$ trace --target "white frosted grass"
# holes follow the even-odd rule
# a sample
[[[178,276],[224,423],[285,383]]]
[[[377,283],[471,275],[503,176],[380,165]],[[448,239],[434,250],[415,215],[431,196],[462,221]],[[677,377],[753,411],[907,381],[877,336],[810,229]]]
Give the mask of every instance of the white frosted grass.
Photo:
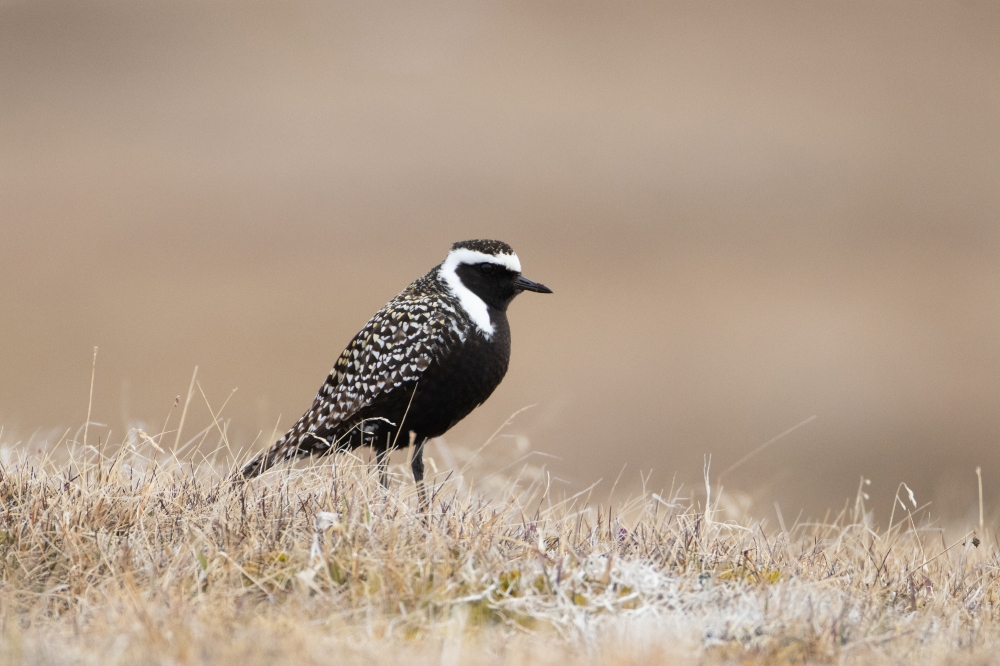
[[[738,645],[747,650],[759,649],[790,634],[805,636],[827,634],[834,625],[844,636],[876,642],[890,640],[913,631],[933,632],[937,620],[902,609],[871,608],[865,599],[844,588],[844,580],[833,579],[827,582],[794,578],[762,587],[739,581],[720,582],[712,573],[672,575],[663,572],[653,561],[613,559],[606,584],[601,580],[607,569],[607,556],[592,556],[574,568],[568,555],[562,562],[564,570],[572,572],[562,578],[559,587],[584,595],[587,603],[576,603],[570,594],[531,593],[499,601],[496,606],[513,614],[545,619],[567,642],[579,644],[592,653],[619,644],[632,652],[689,655],[714,647]],[[544,574],[541,565],[521,570],[527,579]],[[880,623],[893,628],[876,634],[871,631]],[[558,566],[546,565],[549,577]],[[883,614],[880,620],[872,612]]]

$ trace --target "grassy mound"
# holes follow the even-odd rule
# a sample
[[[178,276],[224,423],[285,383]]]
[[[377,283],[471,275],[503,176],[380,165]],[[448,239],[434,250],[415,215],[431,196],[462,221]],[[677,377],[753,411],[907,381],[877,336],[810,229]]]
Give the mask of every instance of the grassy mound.
[[[491,473],[471,484],[468,464],[430,484],[431,508],[424,512],[401,464],[388,491],[380,486],[371,465],[347,454],[299,469],[278,469],[247,485],[230,485],[219,467],[155,453],[156,442],[134,431],[115,453],[73,446],[60,458],[11,456],[0,469],[0,653],[5,663],[194,664],[472,663],[665,663],[992,662],[1000,635],[998,545],[971,534],[946,544],[940,529],[921,523],[904,493],[887,527],[877,527],[860,491],[855,505],[822,522],[799,523],[776,530],[722,512],[719,498],[706,505],[673,495],[644,494],[613,508],[593,504],[588,493],[555,499],[544,472],[523,468],[514,479]]]

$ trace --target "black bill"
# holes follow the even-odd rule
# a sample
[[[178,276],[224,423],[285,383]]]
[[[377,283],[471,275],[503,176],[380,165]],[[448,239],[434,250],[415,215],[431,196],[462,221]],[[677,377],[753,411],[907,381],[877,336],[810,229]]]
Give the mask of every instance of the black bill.
[[[520,275],[515,282],[515,286],[522,291],[530,291],[540,293],[553,293],[551,289],[542,284],[532,281]]]

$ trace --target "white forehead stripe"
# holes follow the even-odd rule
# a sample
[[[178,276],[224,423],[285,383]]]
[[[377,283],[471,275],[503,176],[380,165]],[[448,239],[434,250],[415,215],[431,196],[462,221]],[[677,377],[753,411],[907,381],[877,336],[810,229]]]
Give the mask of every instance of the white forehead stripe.
[[[461,264],[493,263],[505,267],[514,272],[521,273],[521,265],[516,254],[489,254],[464,248],[449,251],[450,252],[444,263],[444,267],[450,265],[453,269]]]
[[[451,292],[457,297],[462,308],[487,339],[491,337],[495,329],[490,319],[487,306],[483,300],[464,285],[456,272],[456,268],[461,264],[493,263],[504,267],[514,272],[520,273],[521,267],[518,257],[514,254],[501,254],[493,255],[462,248],[451,251],[441,266],[441,274]]]

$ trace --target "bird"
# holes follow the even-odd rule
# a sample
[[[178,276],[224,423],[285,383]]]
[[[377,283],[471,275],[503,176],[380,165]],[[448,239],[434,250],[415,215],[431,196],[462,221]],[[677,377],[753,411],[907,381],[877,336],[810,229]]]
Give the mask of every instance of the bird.
[[[444,260],[412,283],[377,312],[343,350],[309,408],[282,437],[243,466],[235,476],[245,482],[280,462],[308,456],[321,456],[369,445],[375,453],[383,485],[388,486],[387,455],[394,448],[412,446],[411,470],[423,502],[423,449],[426,441],[442,435],[490,397],[507,373],[510,355],[510,329],[506,311],[513,299],[522,292],[553,293],[547,286],[522,277],[520,260],[509,244],[500,241],[479,239],[455,242]]]

